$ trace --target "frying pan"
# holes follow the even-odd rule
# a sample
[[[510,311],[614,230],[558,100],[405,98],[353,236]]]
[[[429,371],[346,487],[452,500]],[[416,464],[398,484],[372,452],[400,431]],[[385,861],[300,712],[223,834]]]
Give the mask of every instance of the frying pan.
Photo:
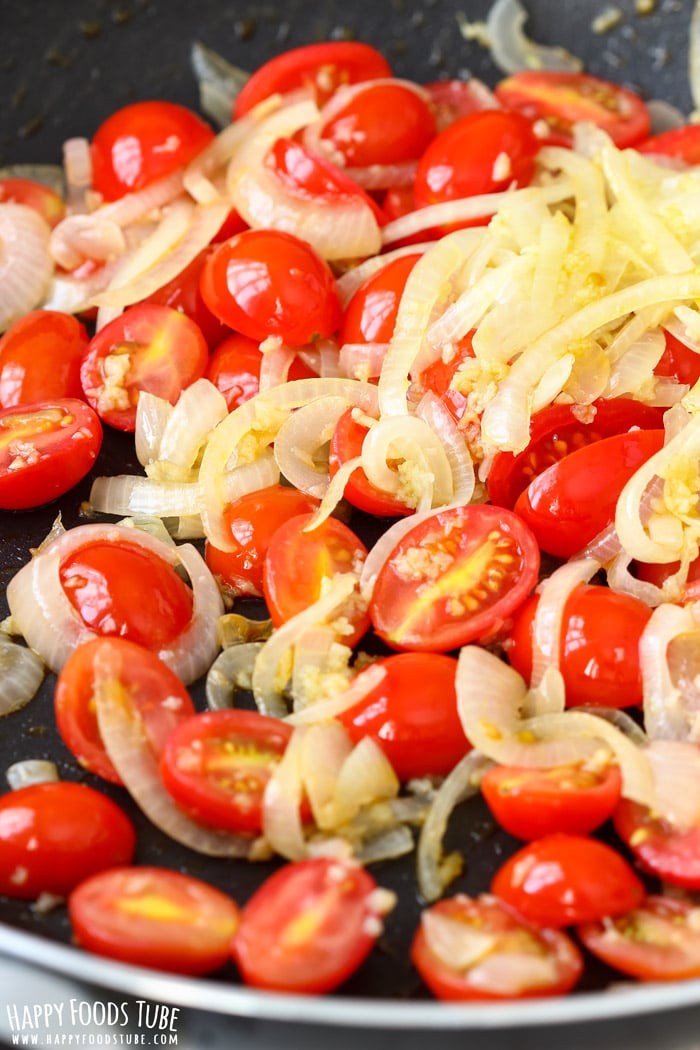
[[[13,984],[28,974],[43,988],[52,979],[59,995],[67,980],[85,996],[116,993],[180,1005],[188,1019],[178,1045],[239,1046],[378,1046],[395,1032],[405,1047],[422,1046],[434,1031],[446,1048],[470,1042],[470,1047],[545,1046],[691,1047],[700,1039],[700,980],[665,986],[634,986],[591,962],[581,989],[567,999],[462,1008],[432,1002],[408,963],[407,950],[420,913],[412,858],[375,867],[376,880],[398,892],[401,906],[388,922],[386,936],[363,967],[338,994],[323,999],[268,995],[241,988],[232,969],[208,980],[170,978],[88,956],[72,947],[64,908],[40,917],[24,904],[0,899],[0,1001],[10,1002]],[[461,39],[456,16],[459,11],[474,20],[486,17],[491,0],[320,0],[226,3],[221,0],[92,0],[31,0],[24,4],[0,0],[3,47],[0,60],[0,164],[60,162],[62,141],[73,135],[90,135],[112,111],[134,100],[162,97],[197,108],[197,88],[189,66],[190,44],[198,39],[244,69],[252,69],[275,53],[307,42],[349,36],[375,44],[385,52],[397,74],[424,81],[471,74],[493,84],[500,74],[484,47]],[[592,21],[607,5],[586,0],[527,0],[527,33],[540,42],[566,46],[582,58],[589,72],[624,83],[647,97],[664,98],[688,114],[692,108],[687,71],[687,42],[692,0],[658,0],[652,14],[637,14],[635,0],[618,0],[622,21],[604,34],[593,32]],[[53,758],[64,778],[88,780],[54,733],[51,702],[53,681],[50,677],[34,703],[2,724],[0,770],[19,758]],[[478,799],[461,810],[449,835],[466,856],[466,872],[453,889],[476,893],[486,888],[494,871],[518,845],[493,825]],[[244,901],[272,866],[235,865],[184,854],[131,809],[140,836],[138,862],[171,865],[204,878]],[[90,478],[59,502],[29,513],[0,513],[0,590],[5,585],[48,531],[59,510],[67,527],[78,523],[80,503],[90,491]],[[93,475],[137,470],[131,438],[110,431]],[[201,689],[194,688],[195,702],[202,703]],[[128,809],[122,793],[114,795]]]

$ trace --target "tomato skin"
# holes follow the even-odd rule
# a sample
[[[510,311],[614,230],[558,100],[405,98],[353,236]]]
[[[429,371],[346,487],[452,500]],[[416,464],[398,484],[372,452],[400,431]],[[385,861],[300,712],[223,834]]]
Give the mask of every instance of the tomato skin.
[[[417,930],[411,946],[411,959],[422,978],[437,998],[447,1001],[501,1000],[563,995],[575,986],[583,971],[583,960],[575,943],[560,930],[538,928],[528,923],[505,903],[490,895],[483,894],[477,898],[469,898],[463,893],[437,902],[423,913],[464,924],[467,929],[493,935],[496,939],[495,947],[466,970],[449,964],[431,949],[423,920]],[[526,985],[524,975],[519,975],[519,987],[499,988],[484,970],[492,956],[497,959],[501,952],[514,952],[553,959],[553,970],[550,980],[544,983],[535,979]]]
[[[448,652],[472,641],[494,636],[535,586],[539,570],[539,550],[529,528],[512,512],[482,504],[447,509],[419,523],[400,540],[379,571],[370,603],[370,613],[375,632],[392,648],[403,650]]]
[[[217,387],[224,397],[230,412],[259,392],[262,357],[258,341],[236,333],[229,336],[219,343],[209,358],[204,375]],[[288,381],[313,377],[314,373],[307,367],[301,358],[296,357],[289,368]]]
[[[634,146],[648,136],[650,125],[649,112],[639,96],[620,85],[583,73],[523,70],[513,74],[496,85],[495,94],[500,103],[509,109],[522,113],[531,120],[545,122],[548,131],[542,142],[567,146],[573,143],[573,124],[578,121],[590,121],[605,130],[619,148]]]
[[[681,383],[686,383],[690,386],[694,385],[700,377],[700,355],[684,344],[668,331],[664,331],[666,344],[664,353],[654,369],[654,375],[675,377]]]
[[[0,797],[0,894],[25,900],[35,900],[44,892],[65,897],[78,883],[92,874],[112,865],[130,863],[134,853],[136,836],[131,822],[116,803],[87,785],[64,781],[56,781],[21,788]]]
[[[99,418],[85,402],[68,397],[17,405],[0,411],[0,508],[7,510],[21,510],[37,507],[64,494],[85,477],[93,466],[101,448],[103,433]]]
[[[265,787],[276,765],[281,758],[292,735],[291,727],[279,719],[265,716],[254,711],[232,709],[211,711],[197,714],[179,724],[168,736],[160,761],[161,777],[166,788],[178,805],[194,820],[205,825],[244,834],[253,834],[262,832],[262,803]]]
[[[338,716],[354,744],[369,734],[383,750],[400,780],[405,782],[413,778],[447,775],[456,764],[471,748],[458,717],[455,687],[456,661],[453,657],[434,653],[402,653],[383,658],[371,666],[384,668],[387,676],[355,705]],[[354,680],[359,687],[366,670],[360,672]]]
[[[601,771],[586,770],[581,764],[542,769],[528,768],[500,765],[491,767],[482,778],[481,789],[486,803],[501,827],[516,838],[529,841],[557,832],[584,835],[593,831],[610,818],[620,798],[621,776],[617,766],[608,765]]]
[[[259,341],[277,335],[289,346],[299,346],[331,334],[337,329],[341,316],[341,306],[332,272],[327,264],[307,242],[283,231],[258,229],[245,231],[218,246],[208,259],[201,278],[202,295],[209,308],[221,321],[237,331]]]
[[[201,252],[173,279],[146,298],[142,303],[161,305],[166,306],[184,313],[197,324],[210,350],[219,345],[231,331],[219,321],[208,308],[201,295],[200,286],[201,274],[207,259],[213,249],[207,248]]]
[[[80,365],[87,350],[89,339],[84,325],[73,316],[58,311],[36,310],[25,315],[13,324],[0,339],[0,407],[6,408],[16,405],[59,398],[82,399],[83,394],[80,379]]]
[[[101,738],[96,714],[95,697],[97,668],[105,653],[118,655],[122,669],[122,683],[128,693],[130,703],[137,707],[150,744],[156,754],[160,753],[170,732],[180,721],[193,715],[195,709],[189,694],[176,674],[152,652],[122,637],[99,637],[79,645],[69,657],[58,675],[54,692],[54,710],[57,728],[64,742],[83,768],[113,783],[122,784],[121,779],[107,753]]]
[[[484,110],[461,117],[439,134],[426,149],[419,163],[414,184],[415,201],[418,207],[471,196],[501,191],[512,185],[525,186],[529,184],[534,173],[534,158],[540,146],[529,121],[520,114],[497,110]],[[503,162],[503,174],[498,173],[498,158],[509,158]]]
[[[663,410],[643,404],[631,398],[620,397],[609,399],[601,399],[593,403],[589,420],[578,419],[571,405],[552,404],[531,416],[530,441],[521,453],[496,452],[487,480],[489,501],[498,505],[513,508],[519,495],[536,476],[571,452],[606,437],[625,432],[632,428],[659,429],[663,426]]]
[[[642,681],[639,660],[639,639],[651,615],[651,609],[636,597],[613,591],[603,586],[581,584],[573,590],[565,603],[559,651],[559,668],[564,679],[567,707],[586,705],[614,707],[628,707],[642,704]],[[508,661],[529,683],[532,673],[532,654],[534,622],[539,596],[535,595],[526,600],[516,612],[506,645]]]
[[[684,831],[675,829],[665,821],[655,818],[646,807],[623,797],[612,815],[615,829],[645,871],[654,875],[669,884],[691,890],[700,889],[700,827],[694,826]]]
[[[81,947],[98,955],[141,966],[189,976],[198,976],[218,970],[230,958],[229,943],[238,926],[239,910],[234,901],[219,890],[192,876],[172,870],[153,866],[115,867],[84,880],[73,892],[68,901],[69,915],[76,941]]]
[[[263,595],[263,568],[265,556],[272,536],[289,518],[300,514],[313,512],[319,505],[318,500],[293,488],[277,484],[249,493],[227,505],[224,511],[224,518],[237,548],[231,551],[221,551],[210,543],[205,544],[205,559],[211,572],[239,593]]]
[[[141,391],[147,391],[175,404],[182,390],[203,376],[208,358],[208,347],[200,328],[185,314],[168,306],[147,303],[133,306],[99,330],[90,342],[87,354],[81,364],[81,381],[85,397],[106,424],[120,430],[134,432],[138,400]],[[118,370],[126,358],[123,375]],[[116,369],[118,378],[112,378]]]
[[[417,253],[403,256],[393,260],[366,279],[353,295],[345,308],[338,336],[339,343],[388,343],[393,336],[399,304],[409,275],[421,255]]]
[[[609,437],[574,451],[539,474],[519,496],[514,510],[528,525],[534,534],[541,549],[556,557],[567,559],[578,553],[614,519],[617,500],[625,484],[641,465],[664,446],[664,430],[640,430]]]
[[[395,164],[418,160],[436,133],[435,119],[428,102],[418,90],[406,83],[383,80],[379,82],[367,81],[360,90],[355,90],[345,104],[328,119],[321,130],[321,142],[330,144],[344,158],[347,165],[353,167]]]
[[[320,994],[336,988],[360,966],[374,945],[376,934],[370,931],[370,920],[376,915],[369,900],[377,885],[367,871],[355,863],[320,857],[288,864],[270,876],[252,896],[242,910],[240,926],[232,944],[233,956],[245,983],[254,987],[305,994]]]
[[[64,558],[59,567],[60,582],[71,604],[87,627],[97,634],[123,637],[153,651],[159,651],[172,643],[191,621],[193,605],[192,592],[172,566],[153,553],[126,542],[111,543],[102,540],[82,546]]]
[[[393,517],[407,515],[415,512],[413,508],[378,488],[368,480],[362,467],[357,467],[352,473],[345,486],[344,497],[354,506],[370,514]],[[338,420],[331,441],[329,455],[329,473],[332,478],[344,463],[360,455],[367,428],[353,418],[352,409],[348,409]]]
[[[506,861],[497,872],[491,884],[491,892],[514,908],[527,920],[539,926],[557,928],[621,914],[639,905],[645,896],[644,886],[627,862],[609,846],[595,839],[573,834],[557,833],[537,839],[523,847]]]
[[[654,156],[675,158],[689,165],[695,165],[700,163],[700,127],[695,124],[689,124],[654,135],[636,144],[635,148],[640,152]]]
[[[112,114],[98,127],[91,144],[94,189],[107,201],[119,199],[127,193],[139,191],[154,181],[185,165],[214,138],[214,132],[197,114],[183,106],[166,101],[143,101],[126,106]]]
[[[667,981],[686,980],[700,975],[700,936],[692,920],[696,913],[695,906],[689,901],[658,895],[650,895],[638,908],[617,918],[583,924],[576,928],[577,936],[588,950],[613,968],[637,979],[648,981]]]
[[[324,578],[331,578],[340,573],[359,572],[367,555],[366,547],[350,528],[334,517],[327,518],[321,525],[309,532],[303,531],[313,517],[311,513],[297,515],[289,519],[275,531],[270,539],[263,566],[263,592],[270,616],[275,626],[279,626],[320,598]],[[342,637],[343,643],[352,647],[364,635],[369,625],[369,617],[360,601],[352,608],[352,595],[344,613],[352,629],[351,633]]]
[[[0,203],[17,203],[31,207],[41,215],[52,229],[65,216],[65,204],[61,197],[51,189],[43,184],[29,179],[9,177],[0,179]]]
[[[370,45],[354,41],[332,41],[307,45],[289,50],[269,60],[254,72],[239,93],[234,103],[233,118],[238,119],[264,99],[275,93],[284,93],[306,86],[314,92],[317,102],[321,103],[327,98],[342,84],[392,76],[391,69],[383,55]]]

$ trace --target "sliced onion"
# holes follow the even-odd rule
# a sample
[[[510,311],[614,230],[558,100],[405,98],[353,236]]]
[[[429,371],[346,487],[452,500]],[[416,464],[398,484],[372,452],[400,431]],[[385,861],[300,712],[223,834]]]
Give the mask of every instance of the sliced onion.
[[[397,497],[411,507],[444,506],[454,499],[454,485],[450,460],[443,444],[428,424],[416,416],[383,417],[369,428],[362,444],[362,467],[369,481],[378,488]]]
[[[700,748],[694,742],[675,740],[653,740],[646,751],[654,775],[654,814],[669,822],[675,828],[684,832],[700,824]]]
[[[168,401],[148,391],[140,391],[137,404],[135,434],[135,447],[138,460],[144,467],[160,458],[160,448],[163,434],[168,421],[174,410],[174,406]]]
[[[260,641],[232,645],[224,649],[210,667],[206,679],[206,695],[208,707],[213,710],[225,709],[234,707],[236,693],[242,689],[250,689],[255,661],[264,643]]]
[[[11,790],[18,790],[24,787],[42,783],[55,782],[59,780],[58,768],[55,763],[49,760],[33,759],[27,759],[14,762],[6,771],[6,778]]]
[[[487,29],[493,60],[503,73],[513,73],[527,69],[577,72],[583,70],[583,62],[578,58],[561,47],[551,47],[538,44],[529,39],[524,33],[522,28],[528,16],[526,10],[518,0],[495,0],[490,9],[487,20]]]
[[[387,757],[378,743],[371,736],[366,736],[354,746],[342,764],[339,770],[335,786],[333,802],[333,814],[336,826],[340,826],[351,819],[365,807],[375,803],[395,798],[399,794],[400,782]],[[310,773],[305,780],[308,789]]]
[[[466,971],[492,952],[498,944],[498,935],[480,929],[475,925],[461,921],[434,910],[425,910],[421,917],[421,926],[428,946],[432,954],[452,969]],[[437,898],[425,898],[430,901]]]
[[[665,603],[654,610],[642,633],[639,643],[640,670],[642,679],[644,722],[646,731],[651,739],[688,740],[692,726],[685,706],[683,694],[672,678],[669,663],[669,645],[677,636],[688,633],[697,634],[698,625],[691,608]]]
[[[51,256],[55,262],[66,270],[74,270],[87,260],[103,262],[121,255],[126,250],[126,243],[122,229],[117,223],[103,217],[98,213],[91,214],[71,214],[59,222],[52,232],[50,243]]]
[[[183,169],[179,169],[154,181],[141,190],[128,193],[115,201],[102,205],[99,210],[99,215],[124,227],[144,218],[156,210],[165,206],[180,196],[183,191]]]
[[[459,427],[442,399],[428,391],[422,398],[416,407],[416,416],[424,420],[441,442],[450,467],[452,476],[453,502],[464,504],[470,503],[474,494],[476,480],[474,464],[464,437],[464,432]]]
[[[44,678],[45,670],[43,662],[35,652],[15,642],[4,633],[0,632],[0,717],[11,713],[23,707],[34,698]]]
[[[15,321],[38,306],[47,290],[52,272],[49,248],[51,232],[47,223],[36,210],[25,205],[2,202],[0,206],[0,332],[4,331]]]
[[[163,429],[159,450],[159,458],[187,471],[194,465],[209,434],[228,414],[226,400],[216,386],[205,378],[200,378],[182,391],[172,412],[168,416]]]
[[[194,41],[190,51],[190,65],[199,85],[200,105],[202,112],[220,126],[230,125],[232,108],[236,97],[251,75],[247,72],[230,63],[219,54],[199,41]]]
[[[275,442],[274,454],[281,473],[296,489],[320,499],[324,496],[329,484],[328,457],[327,447],[333,435],[339,419],[349,406],[348,400],[340,396],[327,396],[313,401],[292,413],[279,429]]]
[[[287,716],[286,721],[295,726],[308,725],[335,718],[340,714],[354,706],[377,687],[387,676],[386,669],[379,664],[373,664],[364,669],[361,676],[357,676],[349,682],[346,689],[329,699],[321,700],[311,703]]]
[[[589,558],[571,562],[559,567],[538,586],[539,598],[533,622],[532,639],[532,670],[530,682],[531,689],[537,689],[542,681],[545,670],[550,667],[558,670],[564,608],[574,589],[580,584],[588,582],[600,567],[599,563],[593,559]]]
[[[176,517],[197,514],[199,509],[199,487],[197,482],[163,482],[136,475],[118,475],[97,477],[91,488],[89,501],[94,511],[116,515],[144,515],[162,517]]]
[[[66,185],[66,206],[69,214],[85,214],[89,209],[89,203],[88,199],[92,186],[92,159],[89,139],[81,137],[75,137],[65,141],[63,145],[63,157]]]
[[[347,270],[337,279],[336,286],[344,308],[360,286],[372,275],[395,260],[413,254],[421,254],[429,248],[434,246],[434,242],[430,241],[421,244],[407,245],[384,252],[380,255],[371,256]]]
[[[202,150],[193,159],[186,168],[183,179],[184,187],[196,202],[205,205],[214,204],[221,200],[224,193],[212,180],[216,173],[225,167],[243,143],[247,141],[261,119],[279,107],[281,99],[277,94],[266,100],[241,119],[231,122]]]
[[[304,731],[301,761],[301,774],[303,783],[316,825],[322,831],[333,830],[357,811],[351,807],[339,818],[336,800],[336,788],[341,769],[354,748],[346,731],[340,722],[330,720],[310,726]]]
[[[383,364],[388,348],[389,343],[365,343],[349,344],[345,343],[339,350],[338,359],[340,374],[353,379],[365,381],[376,378],[380,375]]]
[[[265,839],[276,853],[293,861],[304,859],[308,853],[300,812],[303,795],[302,758],[306,729],[301,728],[294,731],[281,760],[276,765],[267,783],[263,796],[263,833]]]
[[[414,184],[417,167],[417,162],[407,161],[402,163],[386,164],[375,164],[364,167],[344,167],[344,173],[351,179],[368,192],[399,187],[410,187]]]

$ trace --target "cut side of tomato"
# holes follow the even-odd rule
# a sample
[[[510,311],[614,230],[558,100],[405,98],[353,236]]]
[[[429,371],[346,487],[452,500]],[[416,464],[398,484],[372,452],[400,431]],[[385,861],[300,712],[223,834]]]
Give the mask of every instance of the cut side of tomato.
[[[633,853],[644,870],[669,884],[691,890],[700,890],[700,827],[695,826],[683,831],[673,828],[667,821],[656,818],[646,807],[623,797],[613,815],[615,829],[623,841]]]
[[[689,124],[654,135],[637,144],[635,148],[642,153],[654,156],[675,158],[689,165],[695,165],[700,163],[700,127],[696,124]]]
[[[377,886],[371,875],[359,865],[334,858],[315,858],[287,865],[268,878],[244,906],[238,931],[233,941],[233,955],[245,983],[256,987],[305,994],[319,994],[337,988],[360,966],[371,950],[382,929],[376,894]]]
[[[436,997],[446,1001],[476,1000],[501,1000],[563,995],[576,985],[583,971],[583,962],[580,951],[571,939],[560,930],[535,928],[498,898],[484,894],[475,899],[459,893],[454,897],[442,900],[425,911],[411,947],[411,958],[420,975]]]
[[[443,510],[419,523],[401,539],[380,569],[370,603],[370,613],[375,630],[388,645],[397,649],[447,652],[473,641],[495,635],[531,591],[537,580],[539,568],[539,548],[530,530],[513,512],[485,505],[470,505]]]
[[[83,948],[98,955],[141,966],[186,975],[197,976],[216,971],[230,959],[230,942],[238,927],[239,909],[231,898],[208,884],[188,874],[152,866],[115,867],[81,883],[70,896],[68,904],[70,919],[76,941]]]

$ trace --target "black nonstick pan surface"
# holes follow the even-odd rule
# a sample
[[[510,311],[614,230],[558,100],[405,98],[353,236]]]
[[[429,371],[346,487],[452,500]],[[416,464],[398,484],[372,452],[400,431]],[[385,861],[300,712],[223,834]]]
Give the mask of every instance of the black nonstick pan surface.
[[[170,0],[64,0],[29,0],[23,5],[0,0],[0,163],[60,163],[62,141],[73,135],[89,136],[112,111],[134,100],[162,97],[198,108],[197,87],[188,62],[192,41],[199,40],[248,70],[282,50],[315,40],[354,37],[382,48],[397,74],[423,81],[472,74],[493,85],[499,74],[485,48],[460,36],[457,13],[474,20],[486,16],[491,0],[278,0],[259,3]],[[386,935],[365,965],[338,994],[324,999],[296,999],[252,993],[239,985],[233,969],[207,981],[167,978],[92,958],[73,948],[64,908],[40,917],[24,904],[0,898],[0,952],[22,964],[124,994],[179,1004],[190,1012],[193,1046],[323,1046],[371,1046],[390,1028],[406,1047],[425,1046],[435,1031],[445,1046],[529,1046],[691,1047],[700,1045],[700,980],[666,987],[625,985],[603,967],[590,964],[580,991],[562,1001],[453,1008],[432,1001],[409,964],[408,947],[420,914],[412,858],[374,867],[376,880],[398,892],[401,904],[387,923]],[[594,32],[593,20],[611,5],[583,0],[527,0],[527,33],[540,42],[566,46],[584,60],[587,71],[631,86],[648,98],[662,98],[691,113],[687,65],[691,0],[658,0],[651,12],[643,15],[636,0],[618,0],[619,23],[605,33]],[[35,703],[0,724],[0,771],[19,758],[52,758],[65,778],[92,780],[80,770],[55,733],[52,715],[53,678],[49,677]],[[115,795],[133,817],[139,833],[138,862],[174,866],[222,886],[242,903],[272,868],[209,860],[187,853],[162,837],[117,790]],[[462,808],[449,835],[466,857],[466,871],[454,888],[474,893],[486,890],[493,872],[518,845],[493,825],[479,800]],[[0,512],[0,592],[47,532],[60,509],[67,527],[79,522],[79,505],[89,492],[90,478],[59,502],[28,513]],[[94,475],[137,470],[132,438],[109,432]],[[9,991],[0,981],[0,1010]],[[202,703],[202,689],[194,688],[195,701]]]

